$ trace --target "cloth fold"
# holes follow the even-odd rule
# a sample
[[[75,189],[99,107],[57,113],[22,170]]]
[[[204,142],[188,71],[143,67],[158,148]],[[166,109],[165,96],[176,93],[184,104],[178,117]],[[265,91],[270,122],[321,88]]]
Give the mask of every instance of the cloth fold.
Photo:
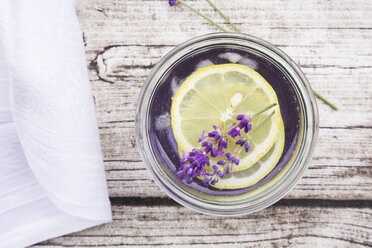
[[[81,31],[75,12],[75,1],[67,0],[1,0],[0,5],[0,247],[24,247],[40,241],[111,221],[111,214],[93,100],[90,88]]]

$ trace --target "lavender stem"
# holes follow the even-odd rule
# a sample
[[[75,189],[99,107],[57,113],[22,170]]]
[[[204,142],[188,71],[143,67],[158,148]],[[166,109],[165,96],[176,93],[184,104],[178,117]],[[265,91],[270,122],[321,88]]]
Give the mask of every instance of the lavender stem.
[[[215,26],[224,32],[228,32],[229,31],[225,29],[218,24],[213,21],[209,18],[198,11],[196,10],[192,7],[184,2],[185,1],[180,0],[179,3],[190,9],[191,11],[197,14]]]
[[[220,11],[210,0],[206,0],[214,10],[218,12],[220,15],[222,17],[233,27],[236,32],[241,33],[241,31],[231,22],[229,18]]]

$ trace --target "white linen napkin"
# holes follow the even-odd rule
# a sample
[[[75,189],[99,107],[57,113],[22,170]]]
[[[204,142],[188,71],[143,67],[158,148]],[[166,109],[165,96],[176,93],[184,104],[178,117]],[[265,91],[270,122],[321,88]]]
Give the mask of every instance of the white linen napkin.
[[[111,211],[101,153],[94,106],[88,78],[82,36],[75,12],[75,0],[0,0],[0,247],[24,247],[51,238],[111,221]]]

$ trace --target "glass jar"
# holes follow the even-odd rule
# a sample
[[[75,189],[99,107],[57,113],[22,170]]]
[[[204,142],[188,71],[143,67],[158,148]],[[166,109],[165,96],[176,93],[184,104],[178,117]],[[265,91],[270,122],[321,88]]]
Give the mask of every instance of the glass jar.
[[[310,161],[318,137],[318,114],[317,105],[309,83],[297,65],[283,52],[266,41],[248,35],[235,33],[213,33],[194,38],[176,47],[161,59],[151,72],[144,84],[137,103],[136,126],[137,142],[142,159],[150,174],[163,191],[176,201],[185,206],[203,213],[217,215],[236,215],[254,212],[267,207],[279,200],[292,188],[301,177]],[[255,189],[244,193],[232,195],[210,195],[191,188],[186,184],[180,182],[172,171],[179,165],[172,163],[166,153],[167,147],[153,135],[154,121],[151,117],[150,109],[155,92],[160,86],[165,75],[171,71],[175,64],[184,59],[195,55],[199,51],[216,47],[223,47],[244,49],[263,57],[283,72],[288,77],[296,99],[298,103],[300,127],[296,143],[286,165],[271,179]],[[173,96],[164,96],[170,98]],[[154,106],[160,108],[163,106]]]

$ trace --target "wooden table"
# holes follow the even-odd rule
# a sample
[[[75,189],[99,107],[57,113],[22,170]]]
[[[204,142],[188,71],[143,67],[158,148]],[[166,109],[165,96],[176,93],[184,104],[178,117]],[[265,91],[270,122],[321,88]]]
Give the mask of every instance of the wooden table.
[[[108,224],[41,243],[35,247],[249,247],[372,247],[372,53],[372,0],[311,1],[213,0],[243,32],[259,37],[274,44],[294,59],[300,66],[314,88],[337,105],[341,109],[335,112],[319,100],[320,123],[319,140],[314,157],[302,180],[285,198],[273,206],[254,214],[229,218],[207,216],[196,213],[178,204],[166,196],[150,178],[139,156],[135,138],[135,111],[137,98],[144,81],[152,68],[163,55],[180,43],[196,36],[217,31],[214,27],[181,6],[169,7],[166,0],[94,0],[79,2],[78,15],[82,26],[92,87],[96,105],[114,221]],[[191,1],[185,0],[222,25],[229,27],[203,0]]]

